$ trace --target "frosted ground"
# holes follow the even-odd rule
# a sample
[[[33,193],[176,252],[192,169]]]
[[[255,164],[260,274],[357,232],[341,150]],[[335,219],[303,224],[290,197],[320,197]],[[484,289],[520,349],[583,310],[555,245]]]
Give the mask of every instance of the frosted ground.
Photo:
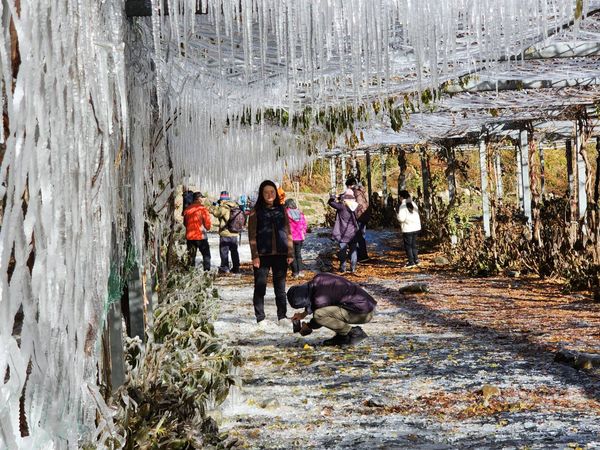
[[[600,429],[598,381],[574,369],[553,362],[551,353],[533,353],[523,344],[506,337],[467,327],[457,329],[434,320],[397,295],[398,286],[411,281],[433,281],[434,275],[414,273],[396,281],[373,278],[359,281],[378,300],[378,312],[372,323],[363,326],[370,338],[357,347],[344,350],[319,347],[320,342],[332,335],[323,329],[304,339],[275,324],[265,332],[256,328],[251,301],[252,287],[248,276],[219,278],[217,283],[224,301],[215,328],[228,342],[239,347],[247,361],[241,370],[242,388],[234,391],[218,415],[222,430],[229,431],[239,444],[251,448],[413,448],[434,449],[457,448],[518,448],[527,449],[600,448]],[[305,255],[311,268],[320,267],[316,259],[319,252],[327,253],[333,245],[322,230],[316,230],[307,238]],[[382,250],[390,232],[369,234],[375,244],[372,251]],[[266,300],[267,318],[275,319],[274,296],[269,288]],[[241,250],[242,262],[250,262],[249,250],[245,239]],[[211,237],[213,244],[213,265],[218,266],[218,250],[215,237]]]

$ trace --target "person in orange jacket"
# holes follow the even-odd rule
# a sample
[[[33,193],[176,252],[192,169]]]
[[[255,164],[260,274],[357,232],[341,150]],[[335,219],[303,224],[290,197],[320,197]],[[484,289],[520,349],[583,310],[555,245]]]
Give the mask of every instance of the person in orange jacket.
[[[211,229],[211,219],[208,209],[202,204],[203,196],[200,192],[196,192],[193,197],[193,201],[183,212],[184,222],[186,229],[186,235],[189,263],[190,267],[195,267],[195,261],[197,250],[200,250],[203,257],[203,269],[209,272],[211,258],[210,249],[208,241],[207,230]]]
[[[280,201],[283,206],[284,202],[285,204],[286,196],[285,192],[278,182],[275,182],[275,184]]]

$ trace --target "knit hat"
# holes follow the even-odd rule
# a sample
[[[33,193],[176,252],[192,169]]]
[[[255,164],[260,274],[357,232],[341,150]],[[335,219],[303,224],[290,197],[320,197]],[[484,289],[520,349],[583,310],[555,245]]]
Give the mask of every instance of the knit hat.
[[[355,199],[355,197],[354,193],[352,189],[348,188],[342,195],[342,198],[345,199]]]
[[[220,195],[219,200],[226,201],[230,200],[230,197],[228,191],[221,191]]]
[[[309,296],[309,287],[308,282],[304,284],[296,285],[289,288],[287,292],[287,299],[289,304],[295,309],[300,309],[309,307],[311,303]]]

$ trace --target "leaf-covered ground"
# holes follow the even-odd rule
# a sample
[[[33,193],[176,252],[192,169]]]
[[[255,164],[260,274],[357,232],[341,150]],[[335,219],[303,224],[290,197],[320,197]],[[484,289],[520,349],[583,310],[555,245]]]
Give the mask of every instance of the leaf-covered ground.
[[[252,283],[248,263],[241,278],[225,277],[218,279],[223,302],[216,330],[240,348],[246,360],[240,375],[244,386],[233,394],[221,412],[222,428],[238,439],[238,445],[253,448],[600,448],[600,378],[595,370],[578,370],[554,361],[554,351],[561,348],[591,352],[599,352],[600,306],[584,295],[561,295],[560,285],[537,280],[500,278],[467,279],[434,264],[432,254],[423,255],[423,267],[416,270],[403,269],[405,258],[394,232],[369,233],[372,259],[352,279],[370,291],[378,301],[378,311],[373,321],[363,327],[370,337],[356,347],[341,349],[321,347],[320,342],[332,335],[325,329],[303,338],[273,324],[266,332],[255,326],[252,307]],[[306,244],[306,262],[313,270],[331,267],[327,257],[333,248],[325,232],[309,234]],[[429,293],[401,294],[399,288],[413,282],[427,282]],[[267,317],[274,320],[275,310],[272,289],[267,289]]]

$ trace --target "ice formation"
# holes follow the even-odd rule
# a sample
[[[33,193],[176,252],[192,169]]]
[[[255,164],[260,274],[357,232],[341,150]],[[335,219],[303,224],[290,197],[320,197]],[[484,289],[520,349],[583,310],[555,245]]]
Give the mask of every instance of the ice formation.
[[[105,442],[112,431],[110,414],[97,389],[101,334],[109,301],[114,300],[108,289],[109,276],[122,266],[126,228],[131,227],[141,268],[147,252],[159,254],[158,242],[145,244],[143,229],[147,208],[162,212],[175,184],[187,181],[213,193],[223,188],[239,193],[255,188],[264,177],[281,178],[283,171],[301,167],[309,158],[305,146],[322,142],[317,126],[301,134],[266,117],[275,109],[290,118],[307,107],[312,115],[328,105],[342,108],[394,94],[436,86],[439,82],[510,56],[573,19],[578,5],[587,12],[587,0],[320,0],[302,1],[280,0],[168,0],[170,15],[158,15],[162,1],[152,0],[154,16],[125,21],[121,2],[86,0],[1,0],[0,69],[3,93],[0,104],[6,113],[1,165],[2,226],[0,233],[0,448],[75,448],[84,441]],[[13,72],[13,44],[18,42],[20,57],[18,72]],[[28,430],[19,429],[21,413],[26,418]],[[22,329],[13,328],[22,309]],[[199,2],[204,14],[195,14]]]
[[[574,18],[578,4],[585,15],[589,4],[580,0],[441,0],[432,2],[405,0],[317,0],[300,2],[289,0],[221,0],[198,3],[194,0],[170,0],[168,11],[184,11],[182,15],[171,14],[153,22],[162,103],[161,107],[168,117],[177,117],[168,135],[177,177],[186,177],[213,192],[223,188],[225,176],[230,189],[238,192],[250,189],[268,175],[279,179],[286,167],[290,171],[305,164],[307,144],[322,147],[326,138],[318,133],[324,130],[313,125],[313,135],[301,140],[290,128],[265,123],[263,112],[280,108],[290,117],[308,108],[314,117],[326,107],[356,106],[377,98],[436,87],[442,82],[463,74],[494,66],[497,61],[513,57]],[[155,11],[161,9],[161,0],[152,0]],[[277,160],[275,167],[264,162]]]

